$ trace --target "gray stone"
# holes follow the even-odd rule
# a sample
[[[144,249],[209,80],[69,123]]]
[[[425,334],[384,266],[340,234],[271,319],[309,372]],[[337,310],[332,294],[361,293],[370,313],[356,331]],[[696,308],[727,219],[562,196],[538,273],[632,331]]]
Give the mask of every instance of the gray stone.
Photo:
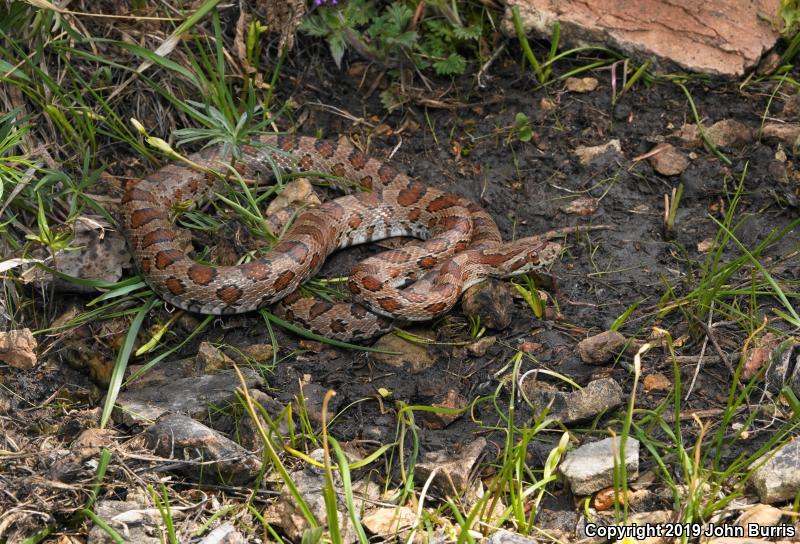
[[[610,378],[602,378],[591,382],[581,389],[573,392],[563,392],[543,387],[532,380],[523,382],[524,392],[539,414],[547,408],[547,416],[566,425],[572,423],[591,418],[607,410],[612,410],[623,404],[624,398],[621,386],[614,380]]]
[[[603,488],[613,485],[614,455],[614,445],[619,449],[621,440],[618,436],[583,445],[567,454],[565,459],[560,466],[560,471],[567,479],[573,494],[580,496],[589,495]],[[632,480],[638,477],[639,453],[639,441],[629,437],[625,445],[625,462],[628,480]]]
[[[605,331],[596,335],[584,339],[579,342],[577,346],[577,350],[582,361],[588,364],[602,364],[610,361],[625,344],[626,338],[620,333],[616,331]]]
[[[469,488],[470,476],[473,468],[479,460],[487,443],[486,439],[481,437],[464,447],[462,451],[455,454],[441,450],[424,454],[416,466],[416,475],[420,480],[425,481],[433,471],[437,470],[432,485],[448,496],[460,496]]]
[[[507,284],[491,277],[486,281],[473,286],[466,290],[462,298],[462,309],[467,316],[478,317],[481,324],[491,329],[502,330],[508,327],[511,322],[511,310],[513,306],[513,299]]]
[[[529,537],[524,536],[517,533],[505,530],[498,530],[489,537],[487,544],[536,544],[537,541]]]
[[[241,384],[236,373],[232,371],[221,372],[221,373],[187,377],[164,381],[155,381],[144,387],[131,389],[121,393],[118,398],[115,419],[129,425],[153,421],[166,412],[177,412],[201,419],[207,416],[210,406],[224,406],[236,401],[234,392]],[[260,376],[254,371],[248,368],[240,368],[248,387],[252,388],[260,383]],[[169,366],[167,362],[160,366]]]
[[[194,480],[218,482],[230,485],[239,485],[253,481],[260,471],[261,464],[258,458],[228,438],[185,415],[179,414],[164,414],[153,426],[148,429],[145,435],[148,447],[160,456],[178,461],[170,469]]]
[[[751,480],[758,493],[762,503],[769,504],[794,498],[800,489],[800,441],[796,440],[782,447],[764,464],[755,470]]]

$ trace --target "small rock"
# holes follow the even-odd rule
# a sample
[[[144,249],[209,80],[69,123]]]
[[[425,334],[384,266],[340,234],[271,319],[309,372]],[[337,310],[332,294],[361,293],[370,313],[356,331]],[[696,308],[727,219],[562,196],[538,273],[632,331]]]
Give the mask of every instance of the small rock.
[[[233,360],[221,351],[220,349],[205,341],[200,344],[196,357],[197,362],[202,372],[209,374],[225,370],[231,368],[234,364]]]
[[[754,138],[754,132],[752,128],[738,121],[731,119],[728,119],[717,122],[705,130],[706,136],[713,145],[719,148],[740,148],[752,142]]]
[[[140,498],[129,494],[128,501],[104,500],[98,502],[95,507],[95,514],[108,525],[121,534],[125,536],[125,542],[140,544],[158,544],[162,541],[158,537],[163,521],[157,509],[142,497]],[[89,533],[87,544],[112,544],[116,541],[98,525],[94,524]]]
[[[492,278],[491,279],[468,288],[462,298],[462,309],[467,316],[480,318],[480,322],[488,328],[496,330],[504,330],[511,324],[511,310],[513,306],[512,297],[506,283]]]
[[[183,413],[199,418],[207,417],[210,406],[224,406],[236,401],[234,392],[241,384],[237,375],[232,371],[175,379],[167,382],[150,384],[140,388],[125,390],[118,396],[114,418],[128,425],[153,421],[167,411]],[[261,377],[251,369],[244,367],[240,369],[249,389],[261,383]],[[160,366],[169,366],[167,363]]]
[[[740,379],[745,384],[754,377],[770,360],[774,350],[780,345],[781,339],[772,332],[768,332],[762,336],[757,338],[750,345],[744,355],[744,361],[742,375]],[[773,367],[773,375],[775,370],[779,370],[780,377],[776,376],[776,391],[780,389],[786,382],[785,372],[789,370],[789,365],[780,366],[779,358],[773,362],[774,366],[776,362],[780,369]],[[791,341],[785,345],[789,348]]]
[[[699,127],[693,123],[687,123],[682,125],[680,129],[673,133],[673,136],[678,138],[685,144],[690,147],[699,147],[702,143],[702,136]]]
[[[613,359],[626,342],[626,338],[622,334],[617,331],[605,331],[601,333],[584,339],[580,341],[577,347],[578,354],[583,362],[589,364],[603,364]]]
[[[522,341],[518,347],[518,350],[524,353],[535,353],[539,352],[544,348],[543,344],[537,342],[529,341]]]
[[[662,373],[656,373],[645,376],[643,380],[643,387],[646,393],[647,392],[669,391],[672,386],[672,382]]]
[[[26,328],[2,332],[0,332],[0,361],[18,369],[28,369],[32,368],[36,365],[37,359],[35,351],[37,347],[37,343],[30,329]]]
[[[367,529],[374,535],[384,538],[389,537],[394,537],[392,540],[398,537],[404,538],[409,529],[416,523],[417,519],[416,513],[413,509],[403,506],[394,508],[388,507],[380,507],[371,511],[362,518],[362,522]]]
[[[771,51],[765,55],[759,63],[756,69],[756,74],[763,76],[770,75],[776,71],[781,65],[781,56],[775,51]]]
[[[247,357],[258,363],[265,363],[272,362],[274,354],[274,347],[270,344],[262,344],[252,344],[244,348],[243,353]]]
[[[793,148],[797,147],[800,140],[800,125],[787,123],[769,122],[764,125],[760,132],[761,139],[768,140],[777,140]]]
[[[305,517],[299,508],[288,486],[284,486],[277,500],[269,505],[264,512],[264,518],[271,524],[279,528],[294,542],[301,542],[305,531],[310,527]],[[300,494],[317,520],[327,520],[327,513],[323,491],[326,484],[323,469],[313,465],[306,465],[302,469],[292,472],[290,476]],[[337,504],[338,518],[342,541],[346,544],[356,542],[358,538],[350,523],[344,502],[341,498]],[[334,486],[337,492],[337,497],[342,497],[342,484],[338,471],[334,471]],[[323,460],[323,450],[319,449],[311,452],[310,457],[319,462]],[[363,507],[363,501],[355,501],[355,505],[358,510]]]
[[[613,487],[608,487],[597,492],[592,502],[595,509],[599,511],[604,511],[614,507],[615,499],[615,495],[617,498],[617,502],[621,505],[625,503],[629,503],[631,498],[634,494],[634,490],[628,489],[626,495],[622,494],[621,490],[616,494]]]
[[[538,542],[531,538],[506,530],[498,530],[489,537],[487,544],[535,544]]]
[[[594,214],[597,209],[599,201],[597,199],[590,197],[577,197],[569,202],[567,205],[561,208],[564,213],[585,217]]]
[[[575,153],[578,157],[581,164],[585,166],[589,165],[596,158],[609,152],[621,153],[621,145],[619,139],[613,139],[606,143],[595,146],[579,146],[575,149]]]
[[[702,253],[706,253],[711,250],[714,246],[714,239],[711,238],[707,238],[697,243],[697,248],[698,252]]]
[[[614,455],[613,446],[619,447],[621,439],[618,437],[585,444],[574,450],[567,453],[565,459],[560,466],[560,471],[567,479],[574,495],[582,496],[591,494],[606,487],[613,485]],[[625,446],[625,462],[628,478],[632,480],[637,477],[639,460],[639,441],[629,437]]]
[[[176,459],[176,467],[171,469],[197,481],[211,481],[234,485],[246,484],[256,478],[261,467],[260,460],[239,445],[199,422],[181,414],[165,414],[158,419],[155,424],[148,429],[145,434],[147,445],[157,454],[169,459]],[[188,459],[193,461],[184,463]]]
[[[378,339],[375,343],[373,347],[385,351],[399,353],[396,355],[385,353],[371,353],[370,357],[375,360],[399,368],[407,367],[412,373],[418,373],[423,371],[433,365],[437,361],[429,354],[426,345],[410,342],[394,334],[390,333]]]
[[[246,544],[247,540],[234,526],[232,523],[227,522],[217,527],[210,532],[201,540],[196,544]]]
[[[670,144],[666,143],[658,144],[651,152],[653,154],[648,157],[648,161],[656,172],[665,176],[673,176],[681,174],[689,165],[689,161],[683,153]]]
[[[461,413],[448,413],[432,411],[423,412],[423,421],[426,428],[431,429],[442,429],[446,427],[461,416]],[[461,410],[467,405],[467,401],[454,390],[452,389],[447,391],[447,397],[441,402],[432,404],[433,408],[440,408]]]
[[[302,207],[315,207],[320,205],[321,201],[317,195],[310,181],[306,178],[298,178],[285,184],[282,191],[271,201],[267,209],[266,215],[272,215],[283,209],[293,207],[297,208]]]
[[[489,348],[495,344],[497,340],[497,336],[486,336],[467,345],[466,348],[469,352],[476,356],[480,357],[484,355]]]
[[[736,524],[741,527],[747,528],[748,524],[754,524],[764,526],[774,526],[778,525],[784,513],[779,508],[764,504],[755,504],[743,513]]]
[[[769,504],[794,498],[800,489],[800,471],[796,469],[800,464],[800,440],[795,440],[780,448],[767,462],[756,469],[751,480],[759,495],[761,502]]]
[[[547,97],[543,97],[539,103],[540,109],[545,112],[549,112],[554,111],[557,107],[556,103],[552,99]]]
[[[472,470],[480,458],[487,443],[486,439],[481,437],[464,447],[461,452],[454,455],[446,451],[429,452],[423,455],[416,467],[416,473],[422,481],[426,480],[433,471],[437,471],[432,484],[443,493],[450,496],[459,496],[468,489]]]
[[[570,92],[585,93],[593,91],[598,87],[599,83],[597,79],[592,77],[576,78],[578,77],[570,77],[566,79],[565,85],[565,89]]]
[[[588,383],[585,387],[577,391],[567,393],[542,387],[541,383],[530,380],[523,382],[523,391],[534,407],[540,413],[547,408],[547,416],[566,425],[574,422],[592,418],[598,414],[621,406],[624,400],[622,388],[616,381],[610,378],[602,378]]]

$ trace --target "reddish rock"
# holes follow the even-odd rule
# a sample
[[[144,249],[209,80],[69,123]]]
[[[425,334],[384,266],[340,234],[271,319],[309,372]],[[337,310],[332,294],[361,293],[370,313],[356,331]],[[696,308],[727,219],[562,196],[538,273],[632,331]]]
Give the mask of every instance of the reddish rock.
[[[777,15],[781,0],[754,0],[750,2],[735,0],[710,0],[703,2],[680,0],[665,2],[658,0],[619,1],[611,0],[599,0],[592,2],[573,0],[508,0],[502,29],[510,35],[515,35],[511,13],[514,6],[518,7],[526,32],[532,31],[550,37],[555,20],[559,21],[561,42],[575,45],[603,43],[643,61],[653,57],[692,71],[737,77],[758,64],[762,55],[774,46],[779,36],[778,32],[770,23],[769,17]]]

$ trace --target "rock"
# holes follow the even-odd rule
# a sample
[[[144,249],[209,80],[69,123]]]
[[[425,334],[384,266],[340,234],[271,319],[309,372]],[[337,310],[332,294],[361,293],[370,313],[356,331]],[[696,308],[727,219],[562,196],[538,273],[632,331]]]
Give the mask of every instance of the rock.
[[[423,412],[423,423],[426,428],[431,429],[442,429],[446,427],[461,416],[461,413],[448,413],[431,411]],[[459,395],[457,391],[451,389],[447,391],[447,397],[442,401],[437,403],[433,403],[432,407],[437,408],[452,409],[461,410],[467,405],[467,401]]]
[[[653,373],[655,374],[650,374],[644,377],[643,384],[644,391],[648,393],[662,391],[669,391],[672,386],[672,382],[662,373]]]
[[[763,54],[774,46],[780,36],[770,19],[761,14],[777,15],[781,0],[755,0],[751,2],[740,2],[736,0],[711,0],[701,3],[685,0],[666,2],[658,0],[643,0],[636,2],[618,2],[611,0],[588,2],[577,0],[508,0],[502,26],[503,32],[516,37],[511,14],[514,7],[518,7],[526,33],[532,31],[549,38],[555,21],[560,21],[560,43],[576,46],[603,43],[642,62],[654,56],[659,61],[656,67],[670,70],[670,64],[692,71],[738,78],[757,64]]]
[[[561,210],[565,213],[585,217],[594,214],[596,211],[599,203],[598,199],[590,197],[583,196],[572,199],[567,205],[562,207]]]
[[[505,530],[499,530],[492,534],[488,539],[487,544],[536,544],[537,541],[529,537],[521,535],[520,534]]]
[[[762,128],[760,132],[760,138],[764,140],[777,140],[796,149],[800,143],[800,125],[795,124],[772,122],[767,122]]]
[[[410,342],[394,334],[390,333],[378,339],[375,343],[373,347],[385,351],[399,353],[396,355],[385,353],[371,353],[370,355],[373,359],[395,367],[401,368],[406,367],[413,373],[418,373],[428,368],[435,363],[435,359],[429,354],[426,346],[421,344]]]
[[[401,506],[396,508],[388,507],[383,507],[377,508],[371,511],[362,518],[363,525],[374,535],[382,537],[382,541],[385,537],[404,538],[409,529],[416,523],[417,519],[415,511],[409,507]]]
[[[619,139],[613,139],[604,144],[593,146],[579,146],[575,149],[575,153],[578,157],[581,164],[585,166],[589,165],[598,157],[610,152],[618,154],[622,153],[620,141]]]
[[[797,469],[800,464],[800,440],[795,440],[780,448],[766,463],[755,469],[751,481],[758,493],[762,503],[770,504],[794,498],[800,489],[800,473]]]
[[[471,343],[466,346],[467,351],[476,356],[481,357],[485,354],[488,349],[495,344],[497,340],[497,336],[486,336]]]
[[[628,489],[626,495],[622,494],[621,490],[616,494],[613,487],[608,487],[598,491],[592,502],[595,509],[599,511],[604,511],[613,508],[615,501],[615,495],[617,498],[617,502],[621,505],[625,503],[629,503],[634,494],[634,490]]]
[[[560,471],[566,478],[574,495],[582,496],[591,494],[613,484],[614,456],[614,446],[619,447],[621,440],[618,436],[582,445],[578,448],[567,453],[565,459],[560,466]],[[625,446],[625,462],[628,479],[632,480],[637,477],[639,460],[639,441],[629,437]]]
[[[79,216],[72,225],[74,235],[69,244],[69,248],[58,250],[55,255],[54,261],[56,269],[60,272],[77,278],[105,280],[112,283],[121,279],[123,268],[129,268],[131,259],[124,237],[99,218]],[[97,293],[97,288],[53,277],[50,273],[38,268],[31,268],[22,275],[25,281],[33,281],[38,285],[51,285],[52,281],[56,290],[62,293]]]
[[[257,363],[267,363],[272,362],[274,354],[274,347],[270,344],[251,344],[243,349],[244,355]]]
[[[157,454],[163,457],[176,460],[174,467],[170,469],[196,481],[210,481],[233,485],[239,485],[251,482],[258,474],[262,464],[258,458],[228,438],[185,415],[179,414],[164,414],[145,432],[146,444]]]
[[[0,361],[18,369],[29,369],[34,367],[37,363],[37,359],[35,351],[37,347],[37,343],[30,329],[24,328],[4,332],[0,332]]]
[[[462,309],[467,316],[479,318],[482,325],[495,330],[504,330],[511,324],[511,310],[513,306],[513,300],[507,284],[494,278],[488,280],[468,288],[462,298]]]
[[[234,363],[232,359],[225,354],[218,348],[210,343],[204,341],[199,346],[196,358],[199,367],[203,373],[215,373],[232,367]]]
[[[740,148],[750,143],[754,140],[754,130],[750,127],[741,122],[731,119],[727,119],[719,121],[706,129],[705,132],[707,139],[715,146],[719,148]]]
[[[163,521],[157,509],[145,498],[129,492],[127,501],[105,500],[99,501],[95,506],[94,510],[96,515],[119,534],[124,535],[124,542],[134,544],[158,544],[162,542],[158,537]],[[94,523],[88,535],[87,544],[112,544],[116,541],[99,526]],[[176,518],[183,517],[179,511],[172,510]]]
[[[565,425],[594,417],[598,414],[621,406],[624,400],[622,388],[616,381],[610,378],[602,378],[591,382],[582,389],[567,393],[542,387],[540,383],[530,380],[523,382],[523,391],[535,409],[539,413],[547,409],[547,417],[560,422]]]
[[[266,212],[269,226],[273,233],[278,233],[290,222],[297,210],[308,207],[315,207],[320,206],[321,202],[310,181],[306,178],[298,178],[285,184],[282,191],[270,202]]]
[[[129,425],[152,421],[168,411],[182,413],[199,418],[206,417],[210,406],[224,406],[236,401],[234,392],[241,384],[237,375],[232,370],[221,373],[181,378],[161,383],[155,383],[121,392],[117,400],[116,419]],[[240,369],[249,389],[261,383],[261,377],[253,370],[245,367]],[[169,366],[167,363],[160,366]]]
[[[749,524],[754,524],[764,526],[774,526],[778,525],[784,513],[779,508],[764,504],[755,504],[743,513],[735,524],[741,527],[747,528]]]
[[[656,146],[650,153],[648,161],[656,172],[665,176],[673,176],[681,174],[689,165],[689,161],[683,153],[670,144],[663,143]]]
[[[565,89],[570,92],[585,93],[593,91],[598,87],[599,83],[597,79],[592,77],[576,78],[578,77],[570,77],[566,79],[565,85]]]
[[[470,475],[473,468],[479,460],[487,443],[486,439],[481,437],[464,447],[462,451],[454,455],[449,452],[441,450],[424,454],[416,466],[416,474],[423,481],[427,479],[432,472],[436,470],[433,485],[444,494],[450,496],[459,496],[469,488]]]
[[[305,531],[310,527],[287,486],[283,486],[277,501],[270,504],[264,512],[264,518],[271,524],[280,528],[285,535],[294,542],[301,542]],[[292,472],[290,476],[300,494],[317,520],[327,520],[327,512],[322,491],[325,484],[325,477],[322,469],[313,465],[306,465],[302,469]],[[334,485],[338,501],[337,507],[338,513],[338,521],[341,533],[342,542],[349,544],[357,541],[357,536],[350,523],[343,497],[341,480],[338,471],[334,471]],[[323,450],[319,449],[312,452],[310,456],[317,461],[321,462],[323,458]],[[355,500],[355,506],[359,511],[363,506],[363,501]]]
[[[620,333],[616,331],[605,331],[601,333],[584,339],[578,343],[577,350],[580,357],[583,362],[589,364],[603,364],[613,359],[626,342],[625,337]]]
[[[540,109],[545,112],[549,112],[554,111],[557,107],[556,103],[552,99],[548,97],[543,97],[539,103]]]
[[[247,540],[234,526],[232,523],[227,522],[212,530],[201,540],[196,544],[246,544]]]
[[[686,146],[693,147],[699,147],[702,143],[702,136],[699,127],[694,123],[686,123],[673,133],[672,136],[676,137],[682,141]]]
[[[792,342],[789,339],[784,345],[784,349],[779,348],[781,340],[778,336],[771,332],[767,332],[762,336],[756,337],[745,352],[742,374],[740,380],[745,384],[760,372],[764,366],[768,364],[772,358],[773,352],[778,348],[778,352],[782,354],[786,348],[790,347]],[[790,364],[780,364],[780,355],[771,361],[770,367],[771,381],[775,382],[767,385],[772,385],[773,392],[777,392],[787,381],[787,373],[790,369]]]

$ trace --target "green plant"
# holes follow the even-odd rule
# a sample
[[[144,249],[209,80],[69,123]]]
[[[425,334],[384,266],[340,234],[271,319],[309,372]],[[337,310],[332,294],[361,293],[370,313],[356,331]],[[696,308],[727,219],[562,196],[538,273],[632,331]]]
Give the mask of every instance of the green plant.
[[[462,16],[457,9],[457,4],[439,0],[424,3],[417,1],[391,3],[384,8],[378,7],[377,3],[370,0],[351,0],[339,6],[320,6],[315,13],[304,20],[300,29],[307,34],[326,39],[335,62],[339,67],[346,50],[351,49],[363,57],[391,67],[397,67],[407,61],[418,69],[432,68],[438,75],[456,75],[464,73],[468,62],[460,50],[465,49],[475,53],[478,40],[484,32],[479,10],[470,12]],[[427,8],[429,15],[415,21],[415,13]],[[464,23],[465,18],[470,22]]]

